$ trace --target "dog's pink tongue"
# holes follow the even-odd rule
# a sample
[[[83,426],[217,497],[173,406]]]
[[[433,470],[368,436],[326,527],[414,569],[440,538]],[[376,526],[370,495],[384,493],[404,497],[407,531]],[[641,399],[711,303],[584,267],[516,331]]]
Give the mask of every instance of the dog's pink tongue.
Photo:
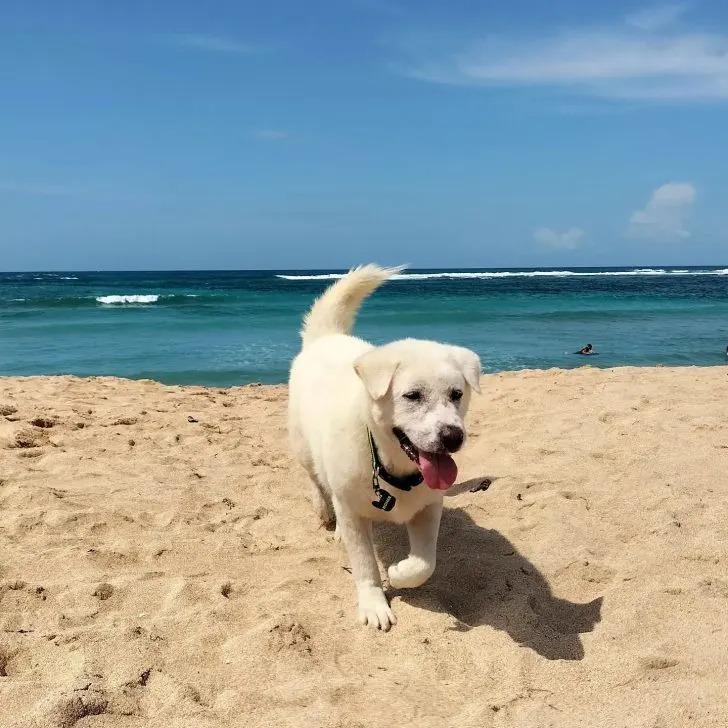
[[[435,489],[446,490],[454,483],[457,476],[457,465],[449,454],[445,453],[439,454],[420,451],[418,464],[426,483],[430,488]]]

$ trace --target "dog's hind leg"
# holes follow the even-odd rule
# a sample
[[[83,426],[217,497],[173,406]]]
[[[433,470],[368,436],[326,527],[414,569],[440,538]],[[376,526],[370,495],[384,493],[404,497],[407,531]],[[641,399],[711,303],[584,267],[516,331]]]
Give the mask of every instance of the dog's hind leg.
[[[407,525],[410,544],[410,552],[407,558],[389,567],[388,574],[391,586],[395,588],[413,588],[424,584],[430,577],[434,571],[436,563],[437,540],[442,510],[442,502],[429,505],[415,515]]]
[[[320,520],[322,525],[328,530],[332,530],[336,523],[336,519],[330,495],[321,484],[313,471],[308,470],[311,481],[311,500],[314,511]]]
[[[319,519],[322,525],[328,530],[332,530],[335,526],[336,520],[335,514],[330,495],[319,479],[312,462],[308,457],[299,457],[301,464],[304,468],[309,476],[311,483],[310,495],[312,506],[316,515]]]
[[[319,479],[315,469],[310,451],[294,418],[290,418],[289,423],[289,440],[291,449],[299,462],[306,471],[311,481],[311,500],[314,511],[321,523],[327,530],[331,530],[335,524],[335,515],[330,495]]]

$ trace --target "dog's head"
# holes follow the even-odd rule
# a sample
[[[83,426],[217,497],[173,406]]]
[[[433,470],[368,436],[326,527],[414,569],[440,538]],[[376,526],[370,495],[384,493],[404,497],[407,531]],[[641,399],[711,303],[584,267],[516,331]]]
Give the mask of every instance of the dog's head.
[[[466,436],[464,417],[467,411],[472,390],[479,392],[481,365],[478,356],[468,349],[427,341],[406,339],[372,349],[357,359],[354,366],[370,397],[372,417],[378,426],[392,432],[398,439],[402,448],[420,469],[428,486],[435,489],[445,489],[452,485],[457,475],[457,468],[450,454],[460,450]]]

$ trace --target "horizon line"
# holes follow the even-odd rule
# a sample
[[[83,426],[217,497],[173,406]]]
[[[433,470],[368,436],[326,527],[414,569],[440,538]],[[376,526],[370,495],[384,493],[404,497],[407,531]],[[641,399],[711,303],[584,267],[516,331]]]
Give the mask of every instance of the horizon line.
[[[141,268],[119,269],[115,268],[103,269],[48,269],[0,270],[0,275],[34,273],[38,274],[61,273],[225,273],[284,272],[326,272],[337,273],[346,272],[357,266],[338,267],[290,268]],[[567,270],[573,271],[595,269],[605,270],[616,269],[650,269],[717,268],[727,267],[728,263],[680,264],[654,264],[604,265],[595,265],[527,266],[472,266],[424,267],[405,267],[403,272],[442,271],[463,272],[476,271],[544,271]]]

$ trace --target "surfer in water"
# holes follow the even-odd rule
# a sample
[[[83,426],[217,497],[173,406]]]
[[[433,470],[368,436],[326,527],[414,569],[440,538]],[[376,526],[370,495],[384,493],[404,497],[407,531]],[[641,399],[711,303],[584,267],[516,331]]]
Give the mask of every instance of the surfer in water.
[[[576,354],[581,355],[592,355],[597,353],[593,350],[593,348],[592,344],[588,344],[585,346],[577,352],[575,352]]]

